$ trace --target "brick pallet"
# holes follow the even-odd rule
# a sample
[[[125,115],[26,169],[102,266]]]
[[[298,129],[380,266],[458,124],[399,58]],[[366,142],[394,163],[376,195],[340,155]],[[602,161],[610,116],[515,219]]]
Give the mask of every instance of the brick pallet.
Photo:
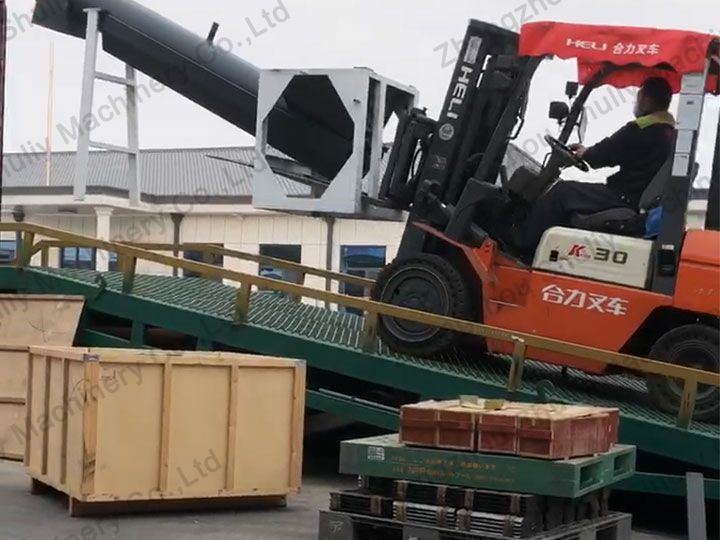
[[[395,435],[343,442],[341,446],[340,472],[344,474],[456,486],[489,490],[516,492],[575,499],[602,489],[632,476],[635,468],[635,447],[617,445],[610,452],[593,457],[556,461],[551,461],[509,456],[429,449],[402,446]]]
[[[429,401],[402,407],[400,439],[403,444],[431,448],[499,453],[544,459],[563,459],[593,455],[609,451],[618,441],[619,410],[615,409],[568,405],[511,403],[513,402],[479,400],[471,401],[452,400],[443,402]]]
[[[436,527],[409,524],[387,519],[355,515],[341,512],[321,511],[319,522],[319,540],[406,540],[411,538],[415,540],[485,540],[512,539],[498,534],[490,534],[453,530]],[[632,516],[625,514],[613,514],[604,518],[586,521],[563,527],[554,531],[533,536],[530,540],[630,540],[632,533]]]

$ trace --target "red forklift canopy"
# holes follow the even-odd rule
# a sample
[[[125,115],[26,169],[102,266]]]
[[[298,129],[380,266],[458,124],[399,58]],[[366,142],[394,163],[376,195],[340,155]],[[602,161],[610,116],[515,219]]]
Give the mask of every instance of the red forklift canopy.
[[[659,76],[668,80],[676,93],[680,91],[682,75],[703,72],[714,42],[713,54],[717,56],[720,36],[695,32],[645,28],[602,26],[547,22],[537,22],[524,25],[521,31],[519,55],[524,56],[556,56],[563,59],[577,58],[579,74],[578,82],[585,84],[609,64],[628,67],[608,75],[604,82],[618,88],[640,86],[649,76]],[[708,82],[707,92],[720,95],[720,80],[715,69]]]

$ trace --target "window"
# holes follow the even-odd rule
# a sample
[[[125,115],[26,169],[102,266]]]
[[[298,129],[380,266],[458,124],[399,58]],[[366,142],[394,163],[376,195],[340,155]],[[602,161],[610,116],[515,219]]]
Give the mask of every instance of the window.
[[[386,263],[386,247],[382,246],[341,246],[341,272],[373,280],[375,280]],[[370,292],[368,288],[364,288],[358,285],[341,283],[340,292],[351,296],[362,297],[369,296]],[[362,315],[360,311],[352,308],[343,308],[348,312]]]
[[[0,263],[4,263],[14,261],[16,257],[17,245],[15,240],[0,240]]]
[[[60,267],[65,268],[86,269],[93,270],[97,269],[98,255],[96,248],[62,248],[60,256]],[[117,253],[109,252],[108,269],[111,271],[119,271],[119,262]]]
[[[208,264],[219,267],[224,267],[224,256],[211,253],[206,254],[201,251],[186,251],[183,255],[184,259]],[[183,269],[183,277],[202,277],[201,274]],[[212,244],[218,247],[222,247],[222,245],[216,244]],[[204,258],[209,256],[209,259]],[[221,281],[218,278],[217,281]]]
[[[279,245],[265,244],[260,246],[260,255],[279,259],[300,264],[301,263],[302,249],[301,245]],[[297,272],[282,268],[278,268],[268,264],[259,264],[259,275],[265,277],[273,279],[297,283],[299,279]]]
[[[97,255],[96,249],[92,248],[61,248],[60,265],[61,268],[87,269],[92,270],[96,269]]]
[[[113,252],[109,252],[108,270],[111,271],[119,271],[120,269],[119,265],[119,261],[117,253]]]

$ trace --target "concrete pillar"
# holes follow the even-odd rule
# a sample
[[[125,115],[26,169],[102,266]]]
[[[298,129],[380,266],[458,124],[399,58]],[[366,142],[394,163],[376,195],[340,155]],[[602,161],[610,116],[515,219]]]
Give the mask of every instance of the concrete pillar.
[[[111,232],[111,217],[113,213],[113,209],[108,207],[95,207],[96,219],[96,237],[100,240],[109,241]],[[102,250],[98,250],[96,257],[96,271],[106,272],[109,268],[109,252]]]

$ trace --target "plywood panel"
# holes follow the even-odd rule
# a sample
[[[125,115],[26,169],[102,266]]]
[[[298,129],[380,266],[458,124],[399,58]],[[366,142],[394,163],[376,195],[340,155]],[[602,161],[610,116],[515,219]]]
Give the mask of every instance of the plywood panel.
[[[99,396],[96,477],[95,493],[108,494],[121,494],[126,497],[138,499],[158,489],[162,403],[158,398],[162,391],[162,366],[149,364],[132,366],[107,363],[101,365]],[[129,373],[131,366],[136,372]]]
[[[0,344],[24,346],[37,345],[72,345],[76,332],[83,306],[84,299],[79,297],[42,296],[38,295],[25,296],[20,295],[0,295]]]
[[[220,492],[225,486],[227,455],[227,436],[229,416],[230,367],[182,366],[174,366],[172,370],[171,392],[173,397],[170,411],[169,440],[168,487],[169,491],[181,491],[188,497],[195,493]]]
[[[23,459],[25,444],[25,405],[20,403],[4,403],[0,402],[0,458],[17,459]]]
[[[235,461],[235,488],[244,491],[270,492],[280,490],[290,482],[291,463],[289,458],[291,454],[293,409],[293,391],[294,379],[292,370],[275,370],[259,368],[245,369],[241,370],[238,382],[237,430],[239,437]]]
[[[0,347],[0,400],[16,399],[24,402],[27,390],[27,348],[5,347]]]

